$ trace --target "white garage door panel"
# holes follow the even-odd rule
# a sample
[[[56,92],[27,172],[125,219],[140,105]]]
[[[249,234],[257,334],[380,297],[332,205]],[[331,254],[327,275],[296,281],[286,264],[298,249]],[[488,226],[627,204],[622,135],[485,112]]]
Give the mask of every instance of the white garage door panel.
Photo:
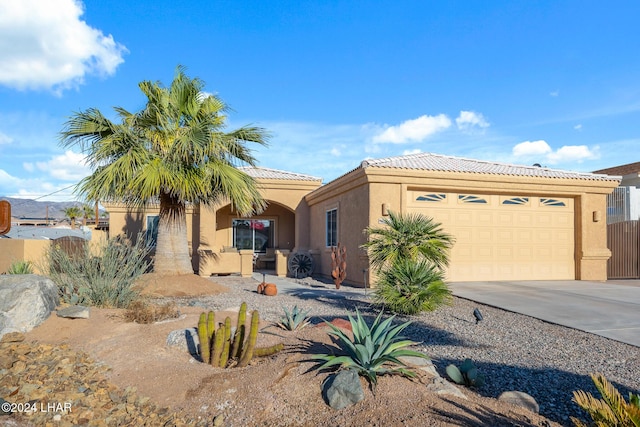
[[[515,199],[507,196],[489,195],[462,196],[449,192],[444,199],[433,202],[417,201],[416,198],[429,192],[409,191],[409,211],[422,213],[442,223],[446,232],[454,235],[456,242],[452,251],[450,265],[447,271],[447,279],[451,281],[518,280],[571,280],[575,278],[574,255],[574,208],[572,199],[526,196]],[[471,198],[475,200],[482,199],[485,203],[464,203]]]

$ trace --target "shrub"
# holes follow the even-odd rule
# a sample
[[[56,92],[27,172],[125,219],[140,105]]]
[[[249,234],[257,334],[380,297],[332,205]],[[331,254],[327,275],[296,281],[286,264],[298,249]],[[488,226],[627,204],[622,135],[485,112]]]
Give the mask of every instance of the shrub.
[[[591,377],[597,389],[601,395],[603,399],[597,399],[592,395],[581,390],[575,391],[573,401],[575,402],[590,415],[596,425],[602,427],[640,427],[640,395],[631,393],[630,394],[628,403],[625,400],[614,386],[610,384],[602,374],[592,374]],[[572,416],[572,420],[576,426],[581,427],[586,425]]]
[[[432,311],[443,305],[451,303],[452,299],[452,293],[443,279],[443,274],[438,268],[424,260],[415,261],[408,259],[397,260],[391,267],[384,268],[378,280],[374,293],[374,301],[381,304],[393,312],[404,314],[414,314],[424,311]]]
[[[168,319],[178,318],[181,314],[173,302],[166,303],[163,305],[152,304],[141,299],[139,299],[130,303],[125,314],[125,321],[134,322],[141,324],[147,324]]]
[[[308,311],[304,311],[299,309],[296,304],[290,312],[285,306],[283,308],[285,315],[278,324],[282,328],[286,330],[293,331],[304,328],[306,326],[310,323],[308,317]]]
[[[352,368],[357,370],[359,374],[368,380],[373,390],[377,384],[377,376],[387,374],[397,374],[412,378],[416,374],[405,368],[405,364],[398,358],[404,356],[410,356],[428,358],[423,354],[406,348],[416,343],[399,335],[411,322],[407,322],[397,326],[393,327],[392,322],[395,316],[390,317],[382,322],[382,312],[377,316],[371,327],[368,326],[358,311],[356,311],[356,319],[349,315],[349,320],[352,328],[353,336],[353,341],[340,329],[334,325],[325,321],[331,328],[330,334],[338,338],[335,343],[343,354],[339,355],[331,354],[314,354],[311,359],[325,361],[315,368],[322,369],[338,365],[343,368]]]
[[[79,303],[102,307],[127,308],[139,295],[139,291],[133,286],[136,279],[146,271],[148,267],[147,257],[149,250],[143,239],[139,235],[135,245],[122,235],[108,240],[93,252],[88,242],[76,253],[70,255],[58,246],[52,246],[47,253],[50,277],[58,286],[61,299],[66,303],[75,304]]]
[[[7,274],[33,274],[33,264],[29,261],[22,260],[20,261],[16,261],[12,263],[7,271]]]

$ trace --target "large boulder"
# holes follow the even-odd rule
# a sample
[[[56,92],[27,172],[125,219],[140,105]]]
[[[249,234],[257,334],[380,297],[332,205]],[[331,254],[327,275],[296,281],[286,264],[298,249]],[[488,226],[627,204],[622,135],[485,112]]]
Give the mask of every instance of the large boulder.
[[[58,288],[53,281],[45,277],[34,275],[0,275],[0,339],[5,333],[16,332],[27,332],[46,320],[59,303]]]

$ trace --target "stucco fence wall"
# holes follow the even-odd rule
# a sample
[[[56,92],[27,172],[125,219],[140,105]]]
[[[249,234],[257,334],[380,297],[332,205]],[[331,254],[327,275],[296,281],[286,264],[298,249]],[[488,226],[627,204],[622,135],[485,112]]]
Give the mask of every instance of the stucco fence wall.
[[[47,250],[53,242],[52,240],[28,239],[3,239],[0,239],[0,274],[6,273],[13,263],[19,261],[28,261],[32,263],[36,274],[46,274],[46,272],[41,270],[46,269],[45,256]],[[107,232],[100,230],[92,230],[90,243],[93,251],[107,239]]]

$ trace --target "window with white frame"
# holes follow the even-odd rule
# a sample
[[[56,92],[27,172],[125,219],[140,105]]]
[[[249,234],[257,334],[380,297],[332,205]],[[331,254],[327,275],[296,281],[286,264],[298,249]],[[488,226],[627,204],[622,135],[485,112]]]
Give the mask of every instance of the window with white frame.
[[[329,247],[337,246],[337,239],[338,235],[337,230],[338,223],[337,212],[337,207],[326,211],[326,246]]]

